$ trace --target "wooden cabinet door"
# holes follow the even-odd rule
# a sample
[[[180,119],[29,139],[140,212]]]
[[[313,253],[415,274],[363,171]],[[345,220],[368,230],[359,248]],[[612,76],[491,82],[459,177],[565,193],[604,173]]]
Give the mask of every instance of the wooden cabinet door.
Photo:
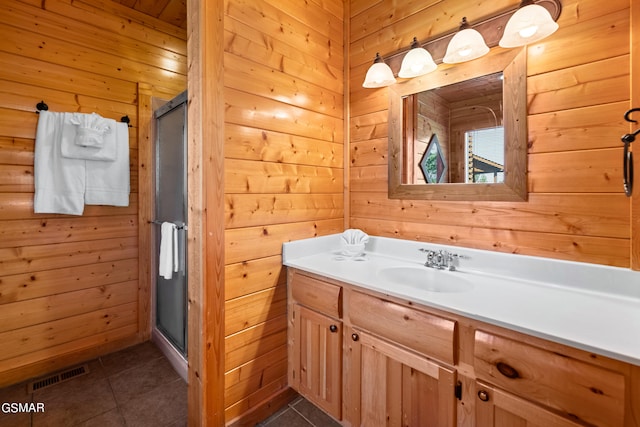
[[[336,419],[341,420],[342,358],[342,322],[335,320],[294,303],[294,321],[293,386],[297,391]]]
[[[353,336],[344,338],[350,341],[349,348],[349,383],[345,389],[350,394],[346,403],[350,424],[369,427],[379,426],[392,427],[446,427],[455,425],[455,385],[456,375],[454,371],[391,343],[362,332],[354,331]]]
[[[476,382],[477,399],[476,404],[476,427],[575,427],[584,426],[584,424],[577,423],[521,398],[499,389],[480,382]]]

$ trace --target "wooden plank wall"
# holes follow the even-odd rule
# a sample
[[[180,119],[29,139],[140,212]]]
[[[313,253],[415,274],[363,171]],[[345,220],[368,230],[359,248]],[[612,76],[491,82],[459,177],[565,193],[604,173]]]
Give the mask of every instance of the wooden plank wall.
[[[287,395],[286,308],[286,277],[281,262],[282,242],[343,231],[344,93],[343,5],[341,0],[312,0],[304,2],[296,0],[226,0],[224,24],[225,144],[225,337],[225,401],[227,422],[245,425],[260,420],[261,408],[275,396]]]
[[[148,284],[139,283],[138,168],[138,84],[167,99],[186,89],[186,31],[141,14],[110,1],[90,0],[75,1],[5,0],[0,5],[0,191],[0,348],[0,386],[19,381],[129,345],[149,336]],[[87,206],[83,216],[33,214],[33,154],[37,117],[34,106],[43,99],[52,111],[95,113],[118,120],[126,114],[131,118],[130,139],[131,188],[130,207]]]
[[[387,199],[387,130],[388,104],[387,89],[363,89],[360,84],[376,52],[384,56],[408,46],[414,36],[423,40],[451,31],[464,15],[471,22],[482,18],[486,11],[515,7],[519,0],[449,0],[417,2],[381,0],[375,1],[353,0],[351,4],[350,59],[350,161],[351,167],[350,224],[371,234],[625,267],[630,267],[630,200],[624,196],[622,186],[622,147],[620,136],[629,131],[622,114],[630,107],[630,4],[629,0],[564,0],[557,33],[529,48],[527,62],[529,148],[528,165],[529,202],[448,202]]]

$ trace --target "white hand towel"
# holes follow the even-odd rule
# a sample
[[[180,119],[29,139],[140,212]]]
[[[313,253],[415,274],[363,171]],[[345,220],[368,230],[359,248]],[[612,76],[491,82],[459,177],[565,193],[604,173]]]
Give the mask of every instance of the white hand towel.
[[[129,132],[127,123],[114,122],[115,136],[115,143],[117,146],[117,156],[115,161],[108,161],[86,160],[86,188],[84,202],[88,205],[98,205],[129,206],[130,180],[129,149]]]
[[[177,253],[176,247],[177,241],[176,234],[177,230],[175,224],[168,222],[163,222],[161,226],[160,255],[159,253],[159,275],[167,280],[171,279],[174,271],[176,271],[177,265],[176,259]]]
[[[178,273],[179,269],[179,263],[178,232],[177,226],[174,226],[173,229],[173,238],[172,236],[173,242],[173,271]]]
[[[55,213],[77,215],[82,215],[84,207],[85,175],[85,161],[81,160],[65,158],[61,155],[61,136],[65,121],[68,113],[57,113],[45,111],[41,111],[39,115],[36,136],[34,159],[34,180],[35,184],[34,213]]]
[[[83,140],[83,132],[77,123],[85,123],[85,117],[90,115],[79,113],[65,113],[66,117],[61,136],[61,151],[63,157],[76,159],[106,161],[115,161],[120,154],[118,151],[116,124],[125,125],[127,124],[119,123],[112,119],[107,119],[101,118],[104,126],[108,128],[108,131],[104,132],[101,146],[83,146],[75,143]],[[84,142],[89,143],[86,138]]]
[[[348,229],[342,233],[340,242],[341,252],[345,256],[358,257],[363,255],[365,250],[365,244],[369,241],[369,236],[361,230],[357,229]]]
[[[348,229],[342,233],[341,237],[344,242],[349,245],[362,244],[367,243],[370,237],[360,229]]]
[[[111,128],[110,123],[114,121],[110,119],[105,119],[95,113],[89,114],[74,114],[74,116],[71,120],[71,123],[77,126],[74,143],[82,147],[89,147],[102,148],[104,141],[104,137],[106,133],[111,132]]]

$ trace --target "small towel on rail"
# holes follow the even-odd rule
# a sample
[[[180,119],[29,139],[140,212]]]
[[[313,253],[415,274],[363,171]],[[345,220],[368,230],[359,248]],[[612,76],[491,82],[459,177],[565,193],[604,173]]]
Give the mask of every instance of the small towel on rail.
[[[118,152],[119,145],[117,142],[116,120],[103,118],[95,113],[90,114],[76,113],[65,113],[65,119],[61,135],[61,147],[62,156],[66,158],[101,161],[116,161],[121,153]],[[100,120],[100,134],[101,138],[97,138],[98,130],[92,129],[86,124],[93,120]],[[122,125],[127,126],[126,124],[120,123]]]
[[[104,144],[104,138],[106,134],[112,131],[112,124],[113,120],[103,118],[95,112],[90,114],[75,114],[71,121],[72,124],[77,126],[76,130],[76,134],[74,139],[74,143],[82,147],[90,147],[101,148]]]
[[[163,222],[161,225],[160,250],[159,259],[159,275],[168,280],[172,279],[173,272],[178,272],[178,248],[177,229],[176,225],[170,222]]]

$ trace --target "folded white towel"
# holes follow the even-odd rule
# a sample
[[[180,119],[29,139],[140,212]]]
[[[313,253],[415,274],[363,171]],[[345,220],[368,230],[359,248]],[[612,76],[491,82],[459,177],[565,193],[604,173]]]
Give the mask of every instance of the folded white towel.
[[[85,116],[92,116],[87,114],[77,113],[65,113],[65,119],[62,131],[61,151],[63,157],[76,159],[106,161],[115,161],[120,153],[116,150],[118,149],[116,124],[121,124],[112,119],[106,119],[102,118],[102,125],[109,129],[102,134],[101,146],[90,145],[86,130],[83,131],[78,123],[83,123],[86,121]],[[76,143],[84,140],[87,146],[83,146]]]
[[[159,258],[159,275],[165,279],[170,280],[174,272],[178,271],[178,267],[177,232],[177,228],[174,223],[167,222],[163,222],[161,226],[160,251]]]
[[[104,141],[104,137],[106,133],[111,132],[111,128],[110,124],[114,120],[102,118],[99,114],[94,113],[89,114],[74,114],[71,120],[72,124],[77,126],[74,143],[82,147],[89,147],[102,148]]]
[[[65,158],[61,155],[61,134],[67,113],[57,113],[45,111],[41,111],[39,115],[36,136],[34,159],[34,179],[35,183],[34,206],[34,213],[55,213],[77,215],[82,215],[84,207],[85,173],[85,160]]]
[[[342,233],[340,243],[341,250],[341,254],[345,256],[358,257],[363,255],[365,251],[365,245],[368,241],[369,237],[366,233],[358,229],[349,229]]]
[[[114,122],[114,128],[115,132],[110,133],[115,135],[114,144],[117,148],[117,156],[115,161],[108,161],[86,160],[86,187],[84,200],[86,205],[100,205],[129,206],[130,182],[129,145],[129,134],[127,123]],[[105,144],[109,143],[106,137]]]
[[[349,245],[362,244],[367,243],[370,237],[360,229],[348,229],[342,233],[341,238],[344,242]]]

